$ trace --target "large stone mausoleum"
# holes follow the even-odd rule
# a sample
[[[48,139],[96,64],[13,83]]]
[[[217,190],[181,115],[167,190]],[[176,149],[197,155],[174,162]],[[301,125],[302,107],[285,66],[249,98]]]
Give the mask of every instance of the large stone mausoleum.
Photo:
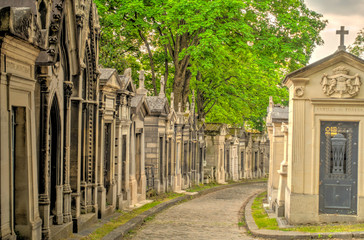
[[[287,75],[283,82],[289,88],[289,110],[288,125],[282,124],[281,131],[284,138],[284,146],[274,149],[282,151],[281,157],[273,160],[273,164],[270,165],[272,171],[276,171],[277,161],[282,163],[279,170],[270,177],[279,176],[276,196],[271,193],[270,197],[276,198],[278,215],[284,216],[291,224],[329,222],[359,222],[364,221],[364,174],[363,170],[364,160],[363,154],[364,144],[363,124],[364,120],[364,92],[362,88],[362,83],[364,76],[364,60],[357,57],[345,51],[345,47],[341,45],[335,53],[317,62],[300,69]],[[272,179],[274,183],[278,179]]]

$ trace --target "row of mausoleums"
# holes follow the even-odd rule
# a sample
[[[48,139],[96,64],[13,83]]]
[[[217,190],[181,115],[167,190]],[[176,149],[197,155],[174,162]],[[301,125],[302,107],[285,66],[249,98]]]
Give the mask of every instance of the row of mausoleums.
[[[129,68],[121,76],[116,70],[99,68],[98,59],[100,28],[95,4],[90,1],[75,0],[33,1],[15,1],[0,2],[0,70],[0,162],[0,239],[13,239],[21,237],[28,239],[57,239],[66,237],[70,233],[79,231],[98,218],[102,218],[118,209],[129,209],[146,200],[147,192],[180,191],[193,185],[209,181],[223,182],[264,175],[267,165],[261,162],[268,158],[264,149],[265,138],[258,133],[249,133],[239,129],[229,129],[224,125],[216,134],[204,123],[197,120],[194,98],[184,109],[174,109],[173,93],[169,103],[165,95],[164,83],[162,79],[159,96],[148,96],[144,84],[144,76],[141,72],[137,90]],[[220,155],[214,154],[217,148]]]
[[[266,177],[268,173],[269,155],[269,141],[266,135],[256,131],[244,130],[243,128],[229,127],[225,124],[213,123],[206,123],[204,130],[205,132],[205,139],[207,147],[206,156],[205,177],[207,181],[215,181],[219,183],[224,183],[230,180],[234,180]]]
[[[345,46],[340,46],[339,50],[330,56],[287,75],[283,82],[289,88],[289,108],[276,105],[271,101],[268,110],[267,125],[270,142],[270,159],[268,189],[268,200],[271,208],[276,211],[278,217],[284,217],[292,224],[339,222],[364,222],[364,216],[364,167],[364,132],[363,128],[364,118],[364,93],[361,87],[364,74],[364,61],[345,51]]]

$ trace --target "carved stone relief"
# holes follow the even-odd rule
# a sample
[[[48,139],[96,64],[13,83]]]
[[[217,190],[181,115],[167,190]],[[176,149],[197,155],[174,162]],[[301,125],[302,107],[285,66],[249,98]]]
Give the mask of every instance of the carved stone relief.
[[[360,78],[357,74],[353,75],[349,75],[349,69],[344,66],[340,66],[332,70],[334,73],[333,75],[329,75],[325,73],[321,80],[321,84],[323,92],[328,96],[332,97],[345,98],[350,98],[355,96],[359,93],[361,84],[362,84]]]

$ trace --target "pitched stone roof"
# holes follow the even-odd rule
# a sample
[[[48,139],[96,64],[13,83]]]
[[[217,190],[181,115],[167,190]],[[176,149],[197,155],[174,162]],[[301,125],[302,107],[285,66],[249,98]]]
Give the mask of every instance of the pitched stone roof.
[[[147,100],[147,103],[152,113],[162,113],[164,110],[167,103],[167,99],[166,98],[162,98],[157,96],[148,96],[146,100]]]
[[[140,102],[143,99],[144,95],[137,95],[131,98],[131,107],[135,107],[134,108],[138,106]]]
[[[116,70],[117,69],[107,68],[100,68],[100,80],[105,80],[109,79]]]
[[[220,131],[220,128],[224,125],[220,123],[206,123],[205,125],[205,129],[203,130],[208,131]]]
[[[273,108],[272,112],[270,113],[270,117],[272,122],[277,122],[288,121],[289,109],[289,107],[287,106],[284,107],[275,105]],[[268,110],[269,112],[269,108],[268,106]]]

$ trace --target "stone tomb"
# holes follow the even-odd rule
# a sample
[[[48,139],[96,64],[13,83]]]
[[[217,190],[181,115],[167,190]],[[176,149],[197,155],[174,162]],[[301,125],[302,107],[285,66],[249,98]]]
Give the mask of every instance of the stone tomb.
[[[282,163],[284,159],[284,148],[285,144],[284,133],[281,126],[288,123],[288,107],[284,107],[278,104],[274,104],[272,97],[270,97],[269,102],[267,119],[266,120],[268,136],[270,141],[269,171],[268,188],[267,190],[268,194],[268,202],[270,206],[273,210],[278,211],[278,205],[277,200],[278,190],[280,175],[279,171]],[[282,206],[280,210],[282,212],[279,216],[284,214]]]
[[[283,189],[277,189],[284,193],[285,216],[291,224],[306,223],[331,222],[364,221],[364,156],[363,152],[364,146],[364,92],[361,88],[364,72],[364,61],[348,53],[343,48],[337,52],[315,63],[298,70],[288,75],[283,82],[289,89],[289,116],[287,152],[288,159],[287,186]]]

